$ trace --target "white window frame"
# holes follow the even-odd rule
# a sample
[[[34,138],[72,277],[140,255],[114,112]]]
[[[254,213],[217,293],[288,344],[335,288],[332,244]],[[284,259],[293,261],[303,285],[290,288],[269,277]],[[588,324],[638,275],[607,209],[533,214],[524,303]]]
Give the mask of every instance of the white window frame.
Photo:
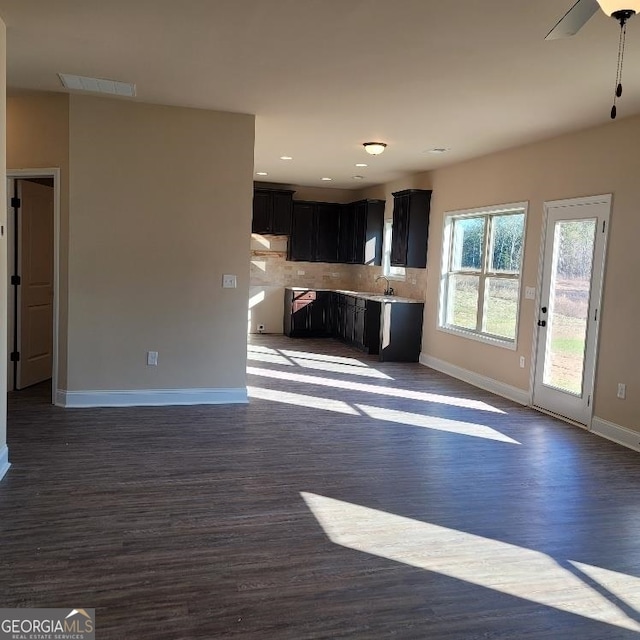
[[[438,330],[512,350],[517,350],[518,333],[521,304],[522,278],[522,267],[524,260],[528,206],[529,202],[521,202],[464,210],[445,212],[443,236],[443,244],[438,313]],[[514,339],[507,338],[481,331],[485,314],[484,291],[487,277],[518,280],[518,302],[515,321],[516,330]],[[487,268],[491,241],[491,222],[496,217],[516,213],[524,213],[522,248],[517,276],[491,271]],[[477,218],[486,217],[482,265],[480,271],[452,270],[451,265],[453,254],[453,229],[455,221],[465,218]],[[449,274],[460,275],[468,275],[479,276],[478,316],[476,329],[472,329],[446,324]]]
[[[391,250],[392,226],[392,219],[387,219],[384,221],[383,240],[382,271],[383,275],[390,280],[401,281],[406,281],[406,267],[391,266],[390,262]]]

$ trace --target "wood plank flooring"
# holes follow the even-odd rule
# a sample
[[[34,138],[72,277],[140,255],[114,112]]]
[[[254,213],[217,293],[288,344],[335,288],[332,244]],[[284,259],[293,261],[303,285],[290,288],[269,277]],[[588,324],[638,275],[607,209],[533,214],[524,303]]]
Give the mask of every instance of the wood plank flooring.
[[[49,405],[46,385],[10,395],[8,442],[13,467],[0,485],[0,604],[4,607],[96,607],[97,638],[148,640],[378,638],[463,640],[604,639],[640,638],[640,460],[637,454],[582,430],[477,389],[416,364],[381,363],[331,340],[291,340],[278,336],[256,336],[249,346],[250,405],[119,409],[63,410]]]

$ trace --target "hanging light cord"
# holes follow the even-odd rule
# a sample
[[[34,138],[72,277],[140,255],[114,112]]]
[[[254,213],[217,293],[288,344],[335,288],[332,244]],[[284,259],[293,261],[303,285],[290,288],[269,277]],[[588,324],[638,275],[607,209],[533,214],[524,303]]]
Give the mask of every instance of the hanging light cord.
[[[615,119],[617,114],[617,109],[616,104],[617,98],[621,97],[622,93],[622,78],[624,54],[626,38],[627,22],[626,18],[620,18],[620,23],[621,27],[619,43],[617,67],[616,79],[614,91],[614,99],[611,111],[611,119]]]

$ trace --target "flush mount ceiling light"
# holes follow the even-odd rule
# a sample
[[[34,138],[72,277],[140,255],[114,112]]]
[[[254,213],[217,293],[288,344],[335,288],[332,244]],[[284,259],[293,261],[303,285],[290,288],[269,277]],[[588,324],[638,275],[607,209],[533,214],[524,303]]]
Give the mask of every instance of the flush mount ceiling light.
[[[280,157],[281,160],[288,161],[292,160],[294,159],[290,156],[287,156],[285,155]]]
[[[256,175],[261,176],[267,176],[268,174],[269,173],[262,171],[258,171],[260,172],[256,172]]]
[[[322,176],[321,181],[331,181],[334,180],[330,177],[323,177]]]
[[[88,77],[69,74],[59,73],[58,75],[64,87],[74,90],[108,94],[127,97],[136,97],[136,88],[135,84],[128,83],[106,79]]]
[[[611,119],[615,119],[617,114],[616,99],[622,96],[622,74],[626,36],[627,22],[631,17],[640,12],[640,0],[578,0],[546,36],[546,40],[556,39],[576,34],[600,8],[604,13],[618,21],[620,25],[620,32],[617,69],[613,105],[611,111]]]
[[[355,166],[358,167],[363,168],[368,167],[368,164],[364,163],[356,163]]]
[[[427,150],[426,153],[437,154],[442,154],[446,153],[451,150],[449,149],[451,148],[439,147],[435,147],[437,148],[432,148]]]
[[[382,154],[387,146],[387,144],[382,142],[364,142],[363,145],[368,154],[377,155]]]

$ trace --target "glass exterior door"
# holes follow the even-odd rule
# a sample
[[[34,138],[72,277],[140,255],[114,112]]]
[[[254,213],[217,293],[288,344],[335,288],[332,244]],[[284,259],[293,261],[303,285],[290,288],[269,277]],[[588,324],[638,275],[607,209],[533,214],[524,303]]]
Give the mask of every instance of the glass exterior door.
[[[543,270],[543,278],[538,321],[538,344],[534,390],[534,405],[586,425],[590,422],[599,308],[607,222],[609,213],[609,203],[596,200],[591,202],[571,201],[547,204],[547,226]]]

